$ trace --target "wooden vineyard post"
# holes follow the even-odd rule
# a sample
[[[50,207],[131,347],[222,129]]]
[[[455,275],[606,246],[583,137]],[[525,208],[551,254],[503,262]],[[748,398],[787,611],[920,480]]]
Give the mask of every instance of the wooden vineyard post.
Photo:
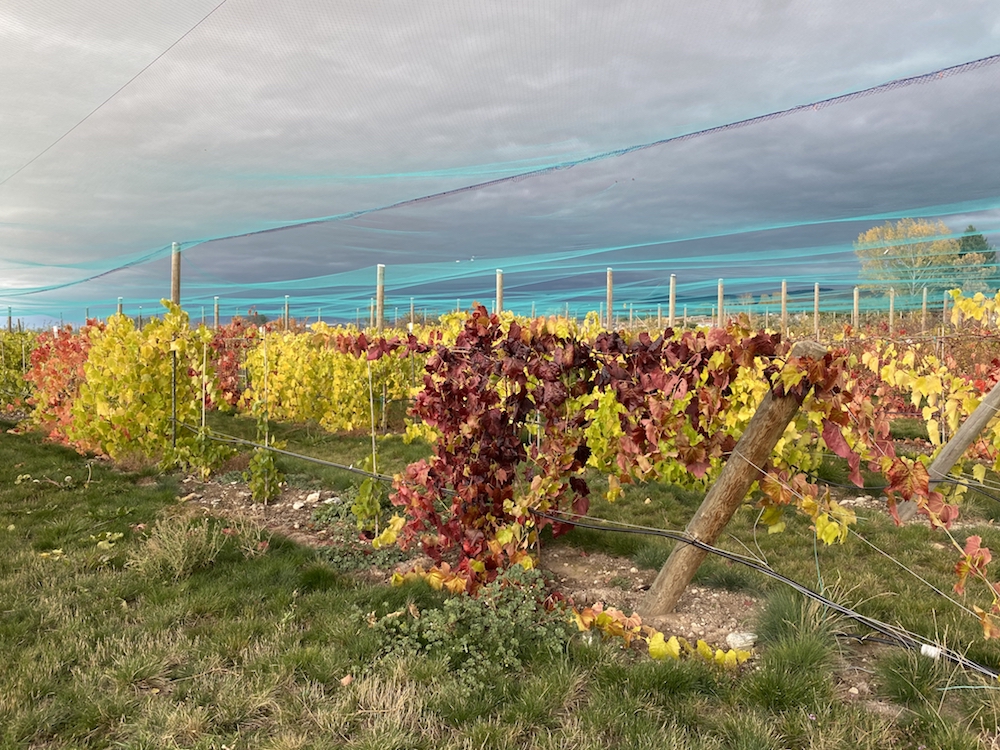
[[[820,286],[818,282],[814,284],[814,332],[816,340],[820,341]]]
[[[853,290],[853,301],[852,322],[852,326],[855,331],[858,329],[860,320],[859,315],[859,287],[855,286]]]
[[[379,332],[383,331],[385,314],[384,310],[385,298],[385,264],[377,264],[376,296],[375,319],[374,328]]]
[[[787,281],[783,279],[781,286],[781,333],[783,338],[788,338],[787,298]]]
[[[894,288],[890,286],[889,293],[889,306],[888,327],[890,338],[894,333],[894,319],[895,317],[894,312],[895,295]]]
[[[496,297],[495,310],[496,314],[502,313],[503,309],[503,273],[502,269],[496,269],[496,285],[495,299]]]
[[[215,295],[214,300],[214,308],[213,325],[213,329],[217,331],[220,325],[220,318],[219,297]]]
[[[676,298],[676,274],[670,274],[669,290],[668,313],[668,321],[667,325],[672,328],[675,326]]]
[[[181,270],[181,256],[179,243],[173,241],[172,245],[171,264],[171,302],[176,305],[180,306]]]
[[[959,428],[933,461],[928,468],[930,479],[929,486],[932,488],[943,479],[968,448],[980,435],[1000,409],[1000,385],[993,388],[983,399],[978,406]]]
[[[609,267],[606,272],[606,298],[607,326],[608,330],[613,330],[614,326],[613,309],[613,270]]]
[[[717,298],[717,308],[718,312],[717,327],[721,329],[725,328],[724,305],[724,280],[720,278],[718,281]]]
[[[760,478],[758,467],[766,463],[783,432],[801,406],[802,398],[792,395],[777,397],[768,392],[704,500],[687,526],[686,533],[701,542],[713,544],[742,502],[754,481]],[[678,543],[657,576],[639,609],[644,617],[670,614],[708,552],[689,544]],[[790,356],[818,359],[826,354],[827,348],[815,341],[800,341],[792,348]]]
[[[927,327],[927,297],[928,293],[926,285],[922,291],[922,299],[921,322],[921,331],[926,333]]]

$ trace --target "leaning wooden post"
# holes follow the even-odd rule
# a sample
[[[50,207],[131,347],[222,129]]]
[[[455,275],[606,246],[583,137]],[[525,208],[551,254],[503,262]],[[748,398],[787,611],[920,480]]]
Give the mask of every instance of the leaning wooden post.
[[[721,329],[725,327],[724,306],[724,280],[720,278],[718,281],[717,302],[718,318],[717,323],[717,327]]]
[[[889,335],[892,336],[894,332],[894,305],[895,295],[894,288],[890,286],[889,293],[889,308],[888,327]]]
[[[503,310],[503,271],[500,269],[496,269],[496,306],[495,313],[500,314]]]
[[[172,242],[171,269],[171,302],[176,305],[180,305],[181,264],[181,255],[179,242]]]
[[[753,482],[761,478],[758,468],[766,463],[780,437],[801,406],[802,397],[791,394],[777,397],[768,392],[704,500],[687,526],[686,533],[698,541],[712,545],[742,503]],[[640,612],[645,617],[665,615],[671,612],[708,552],[691,545],[678,542],[641,603]],[[800,341],[792,349],[789,356],[818,359],[826,354],[827,348],[815,341]]]
[[[818,342],[820,339],[820,317],[819,313],[820,309],[819,303],[820,295],[820,287],[819,283],[814,283],[814,333]]]
[[[668,326],[673,328],[675,324],[676,300],[676,274],[670,274],[669,292],[668,315]]]
[[[922,300],[921,323],[921,331],[924,332],[927,330],[927,315],[928,293],[927,287],[925,286],[922,291]]]
[[[855,331],[859,328],[859,287],[855,286],[853,290],[853,303],[852,326]]]
[[[608,330],[613,329],[614,325],[613,310],[613,273],[612,268],[608,267],[606,273],[606,296],[607,326]]]
[[[385,264],[377,264],[377,271],[376,305],[375,316],[375,327],[377,331],[382,331],[384,323]]]
[[[985,396],[978,406],[959,428],[933,461],[928,468],[930,479],[929,485],[932,488],[943,479],[966,451],[985,429],[990,421],[997,416],[1000,405],[1000,385],[997,385]]]
[[[783,338],[788,338],[787,298],[787,281],[783,279],[781,286],[781,330]]]

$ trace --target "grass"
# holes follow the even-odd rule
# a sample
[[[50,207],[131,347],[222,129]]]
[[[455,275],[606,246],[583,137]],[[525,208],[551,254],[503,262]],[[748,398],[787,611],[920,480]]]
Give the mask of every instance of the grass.
[[[383,587],[340,573],[314,552],[235,519],[205,519],[177,501],[177,480],[147,472],[122,473],[35,438],[1,433],[0,451],[0,645],[6,661],[0,673],[0,748],[244,748],[785,748],[974,747],[976,732],[996,725],[1000,704],[995,690],[948,690],[967,678],[891,650],[879,657],[877,689],[903,708],[897,721],[838,698],[838,667],[850,654],[834,633],[849,626],[762,581],[722,566],[707,569],[706,578],[766,594],[769,602],[759,626],[763,654],[737,675],[695,661],[657,662],[607,643],[564,637],[559,648],[524,648],[516,666],[473,680],[451,668],[447,647],[393,654],[385,629],[367,624],[410,608],[445,623],[448,613],[476,618],[474,608],[446,608],[443,597],[425,586]],[[815,553],[828,588],[840,572],[837,593],[909,625],[947,634],[983,660],[996,659],[998,651],[950,621],[939,603],[858,543],[814,551],[798,520],[783,538],[757,534],[762,553],[801,580],[816,580]],[[616,506],[595,502],[595,509],[645,524],[681,526],[700,497],[667,487],[632,488]],[[924,528],[893,529],[872,518],[863,531],[925,573],[946,582],[948,570],[927,547],[939,538]],[[331,439],[289,429],[286,440],[297,449],[307,446],[348,463],[364,453],[364,439]],[[616,543],[596,532],[571,540],[654,562],[670,545],[638,536]],[[754,513],[746,509],[734,521],[733,532],[752,548]],[[326,480],[302,469],[312,483]],[[893,594],[864,600],[877,590]]]

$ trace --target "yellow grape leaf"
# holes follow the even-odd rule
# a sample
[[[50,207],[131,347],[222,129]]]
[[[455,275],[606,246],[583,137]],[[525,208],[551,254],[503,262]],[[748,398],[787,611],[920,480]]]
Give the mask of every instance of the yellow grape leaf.
[[[665,640],[663,632],[656,632],[649,640],[648,647],[651,658],[659,660],[663,660],[668,658],[675,659],[680,659],[680,645],[676,636],[671,636],[669,640]]]
[[[439,591],[443,588],[444,582],[444,577],[440,571],[434,570],[428,572],[425,579],[430,587],[435,590]]]
[[[704,640],[698,640],[696,646],[696,653],[708,662],[712,662],[714,659],[714,653],[711,648]]]
[[[497,531],[495,539],[503,545],[511,543],[514,538],[514,533],[510,527],[504,527]]]
[[[621,485],[617,477],[613,475],[608,475],[608,490],[606,495],[608,502],[614,502],[622,493]]]
[[[816,537],[828,545],[831,545],[839,539],[841,534],[839,524],[832,520],[829,515],[825,513],[821,513],[815,520]]]
[[[927,420],[927,430],[930,441],[935,446],[940,445],[941,434],[939,420],[931,418]]]
[[[776,506],[772,506],[765,509],[761,517],[761,522],[768,526],[768,534],[779,533],[785,529],[785,523],[782,519],[783,515],[783,508]]]
[[[376,549],[392,545],[396,542],[398,534],[402,529],[406,522],[404,517],[394,515],[382,533],[372,541],[372,546]]]
[[[972,469],[972,473],[974,477],[979,483],[983,483],[985,480],[987,468],[984,464],[975,464]]]

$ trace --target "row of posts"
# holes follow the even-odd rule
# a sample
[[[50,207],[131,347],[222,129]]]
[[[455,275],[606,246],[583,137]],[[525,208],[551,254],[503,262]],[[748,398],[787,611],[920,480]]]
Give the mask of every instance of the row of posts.
[[[383,330],[385,317],[385,264],[378,264],[376,274],[376,296],[372,301],[370,315],[372,328]],[[171,303],[180,306],[181,256],[179,243],[173,242],[171,257]],[[613,269],[609,267],[606,272],[606,316],[603,322],[610,328],[614,327]],[[674,328],[677,322],[676,287],[676,274],[670,274],[667,317],[666,325]],[[713,312],[713,324],[723,328],[726,322],[724,288],[724,279],[718,279],[717,304]],[[782,334],[788,336],[787,281],[781,281],[780,316]],[[813,318],[814,322],[814,336],[820,338],[820,286],[818,282],[814,286]],[[495,312],[500,313],[504,308],[503,283],[503,269],[496,269]],[[888,325],[890,335],[894,333],[895,323],[895,291],[890,287]],[[857,329],[860,321],[859,306],[859,288],[854,286],[853,295],[852,326]],[[927,330],[928,294],[925,287],[922,294],[921,329]],[[218,328],[220,323],[219,300],[217,295],[214,299],[214,327]],[[283,321],[286,328],[289,324],[289,295],[285,295]],[[943,316],[947,317],[948,295],[946,291],[943,301]],[[118,315],[123,314],[123,298],[119,296],[117,310]],[[411,297],[410,312],[410,321],[414,323],[414,303]],[[8,331],[13,330],[13,323],[9,307],[8,312]],[[661,319],[662,308],[658,306],[657,317]],[[687,324],[687,307],[684,311],[684,324]]]

